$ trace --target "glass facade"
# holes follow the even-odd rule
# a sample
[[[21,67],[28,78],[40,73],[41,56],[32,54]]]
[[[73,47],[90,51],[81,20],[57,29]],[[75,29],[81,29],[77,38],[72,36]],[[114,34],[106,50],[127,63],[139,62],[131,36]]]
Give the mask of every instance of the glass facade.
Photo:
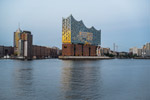
[[[69,17],[65,19],[63,17],[62,24],[62,43],[66,43],[81,44],[87,44],[96,45],[100,45],[101,43],[101,30],[96,30],[94,27],[88,28],[84,25],[82,21],[76,21],[71,14]]]

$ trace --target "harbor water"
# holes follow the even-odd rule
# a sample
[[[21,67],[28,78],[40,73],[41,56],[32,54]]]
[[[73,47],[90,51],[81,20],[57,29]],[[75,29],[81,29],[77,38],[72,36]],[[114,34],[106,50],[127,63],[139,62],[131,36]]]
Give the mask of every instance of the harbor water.
[[[28,61],[16,60],[11,60],[1,59],[0,62],[0,100],[150,100],[150,60],[130,59],[122,59],[100,60],[61,60],[57,59],[35,60]]]

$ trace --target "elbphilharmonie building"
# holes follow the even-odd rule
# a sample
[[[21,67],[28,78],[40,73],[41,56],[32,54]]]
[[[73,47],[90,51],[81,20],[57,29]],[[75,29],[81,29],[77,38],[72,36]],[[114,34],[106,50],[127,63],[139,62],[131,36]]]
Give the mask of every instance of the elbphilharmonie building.
[[[62,20],[62,55],[65,56],[96,56],[96,51],[97,45],[98,47],[101,43],[101,30],[97,30],[92,26],[91,28],[87,28],[84,24],[82,20],[80,21],[75,20],[73,16],[71,14],[70,16],[65,19],[64,17]]]

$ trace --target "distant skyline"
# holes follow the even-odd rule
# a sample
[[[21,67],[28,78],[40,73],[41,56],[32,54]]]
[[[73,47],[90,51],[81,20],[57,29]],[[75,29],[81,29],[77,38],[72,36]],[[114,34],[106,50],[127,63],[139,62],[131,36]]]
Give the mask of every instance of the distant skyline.
[[[113,50],[113,42],[118,46],[118,51],[128,51],[132,47],[136,47],[141,48],[145,43],[150,42],[150,5],[149,7],[150,1],[148,0],[1,0],[0,3],[0,45],[13,46],[13,37],[14,33],[18,28],[18,23],[20,23],[21,30],[26,30],[30,31],[33,35],[33,45],[51,46],[49,47],[56,46],[61,48],[62,40],[62,17],[67,18],[71,13],[75,19],[79,20],[83,20],[83,23],[88,27],[94,26],[97,30],[101,29],[102,33],[102,47],[109,47]]]

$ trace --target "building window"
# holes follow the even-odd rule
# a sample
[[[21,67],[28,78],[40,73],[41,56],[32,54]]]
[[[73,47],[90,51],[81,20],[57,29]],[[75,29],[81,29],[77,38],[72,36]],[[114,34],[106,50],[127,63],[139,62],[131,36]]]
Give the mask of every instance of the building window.
[[[64,46],[64,48],[67,48],[67,46]]]

